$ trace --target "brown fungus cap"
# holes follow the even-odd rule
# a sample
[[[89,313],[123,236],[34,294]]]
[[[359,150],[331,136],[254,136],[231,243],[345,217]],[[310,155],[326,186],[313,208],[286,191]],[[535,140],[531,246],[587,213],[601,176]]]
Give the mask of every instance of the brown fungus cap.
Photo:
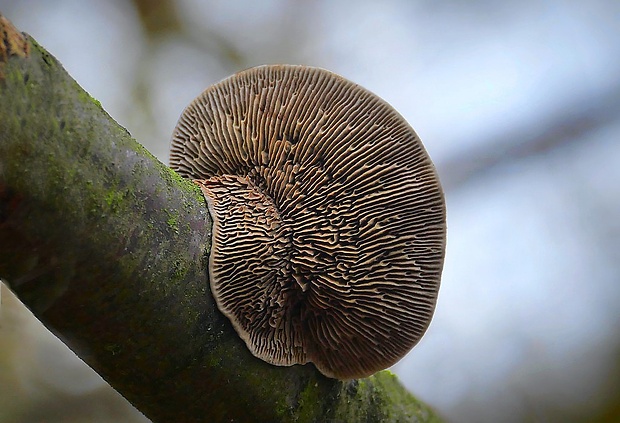
[[[254,355],[277,366],[311,362],[326,376],[341,379],[362,378],[396,363],[419,341],[430,323],[436,301],[443,263],[446,227],[444,197],[433,165],[415,132],[391,106],[367,90],[327,70],[301,66],[261,66],[236,74],[207,89],[185,109],[173,134],[170,163],[173,170],[200,183],[214,220],[213,241],[210,259],[210,285],[217,303]]]

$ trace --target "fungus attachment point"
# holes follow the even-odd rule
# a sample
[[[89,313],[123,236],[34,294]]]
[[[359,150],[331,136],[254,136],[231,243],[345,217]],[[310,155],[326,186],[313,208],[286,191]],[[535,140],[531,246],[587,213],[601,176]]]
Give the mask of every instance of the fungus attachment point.
[[[277,65],[256,67],[235,75],[207,89],[186,108],[173,133],[170,160],[171,168],[200,184],[214,222],[209,271],[210,285],[217,304],[254,355],[277,366],[312,362],[326,376],[341,379],[364,377],[398,362],[418,341],[428,328],[435,306],[443,263],[446,227],[444,198],[434,167],[415,132],[391,106],[370,92],[326,70],[300,66]]]

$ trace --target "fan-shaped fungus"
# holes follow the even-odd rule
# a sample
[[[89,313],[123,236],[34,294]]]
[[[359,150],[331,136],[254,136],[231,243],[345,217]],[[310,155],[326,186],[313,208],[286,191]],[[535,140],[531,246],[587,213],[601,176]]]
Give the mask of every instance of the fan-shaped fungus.
[[[200,184],[214,220],[213,237],[209,271],[211,289],[219,307],[255,356],[278,366],[312,362],[326,376],[342,379],[365,377],[398,361],[417,343],[427,329],[435,307],[443,263],[446,230],[444,198],[435,169],[416,133],[390,105],[365,89],[327,70],[302,66],[274,65],[248,69],[208,88],[185,109],[173,134],[170,163],[173,169]]]

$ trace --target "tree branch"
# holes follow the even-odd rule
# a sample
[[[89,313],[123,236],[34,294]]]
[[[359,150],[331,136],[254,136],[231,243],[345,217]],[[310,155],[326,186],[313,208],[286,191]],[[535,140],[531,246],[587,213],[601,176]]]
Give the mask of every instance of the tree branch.
[[[207,271],[211,222],[200,189],[182,178],[154,158],[107,115],[98,102],[85,93],[54,58],[28,36],[20,33],[0,14],[0,208],[0,277],[50,330],[151,420],[160,422],[229,421],[437,421],[433,411],[410,395],[388,371],[366,379],[342,383],[322,376],[313,366],[273,367],[253,357],[215,305],[208,288]]]
[[[488,175],[489,171],[503,166],[512,165],[521,160],[529,159],[580,144],[591,143],[590,135],[607,125],[611,125],[620,119],[620,84],[614,84],[606,89],[577,97],[553,110],[549,110],[540,117],[537,123],[525,127],[521,125],[498,134],[483,142],[477,142],[475,146],[457,154],[437,164],[441,174],[442,188],[446,191],[456,190],[474,182]]]

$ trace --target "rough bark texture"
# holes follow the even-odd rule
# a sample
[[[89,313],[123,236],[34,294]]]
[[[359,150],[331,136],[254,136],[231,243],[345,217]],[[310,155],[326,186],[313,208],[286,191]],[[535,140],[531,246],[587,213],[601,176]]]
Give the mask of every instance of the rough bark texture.
[[[388,371],[366,379],[342,382],[322,377],[312,365],[283,368],[269,365],[253,357],[227,321],[216,308],[208,288],[207,271],[211,221],[199,188],[181,178],[153,157],[108,116],[99,103],[82,90],[55,59],[28,36],[18,32],[0,14],[0,222],[0,277],[47,327],[142,412],[155,422],[232,421],[302,421],[338,422],[438,421],[433,411],[410,395]]]

